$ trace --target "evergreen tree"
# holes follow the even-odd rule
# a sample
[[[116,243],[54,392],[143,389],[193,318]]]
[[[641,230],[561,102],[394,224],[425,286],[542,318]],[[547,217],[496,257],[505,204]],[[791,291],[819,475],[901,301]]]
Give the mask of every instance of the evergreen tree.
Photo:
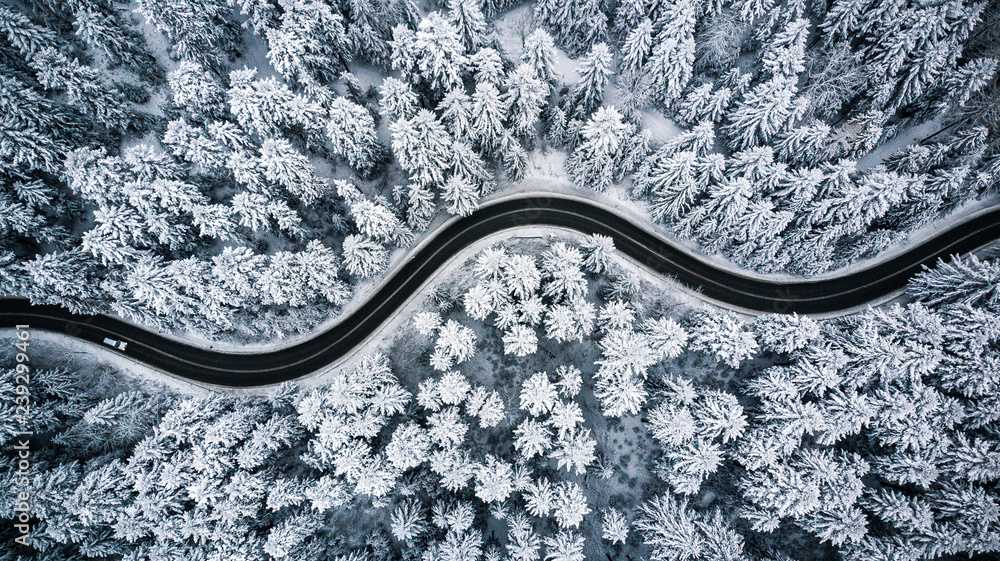
[[[239,41],[239,28],[228,5],[222,0],[141,0],[137,2],[136,11],[145,18],[146,22],[165,35],[170,42],[174,53],[180,58],[202,63],[218,71],[224,68],[230,56],[235,56]]]
[[[508,498],[514,489],[512,480],[513,470],[511,465],[491,455],[487,455],[484,462],[480,465],[476,472],[476,496],[485,503],[502,502]]]
[[[377,243],[360,235],[348,235],[343,242],[343,258],[345,268],[353,275],[363,278],[375,276],[384,271],[388,265],[388,253],[384,247]]]
[[[610,269],[611,261],[611,257],[615,252],[615,246],[612,238],[598,234],[594,234],[587,237],[581,244],[581,248],[585,256],[584,265],[589,272],[596,274],[601,274]]]
[[[27,276],[31,281],[29,290],[26,295],[33,303],[61,305],[74,313],[92,313],[100,309],[100,305],[106,298],[101,293],[99,271],[93,259],[80,249],[61,252],[53,252],[36,256],[17,268],[18,272]]]
[[[61,52],[49,46],[32,55],[28,63],[35,70],[38,83],[46,89],[65,91],[68,103],[78,107],[111,129],[125,130],[134,124],[135,117],[127,105],[125,97],[118,89],[102,82],[96,70],[88,66],[81,65],[78,60],[71,60]]]
[[[124,66],[141,77],[153,83],[163,82],[163,71],[153,56],[146,51],[144,37],[128,29],[118,14],[113,11],[100,9],[95,6],[81,6],[73,8],[75,33],[94,48],[99,48],[112,64]]]
[[[557,391],[554,385],[549,380],[547,373],[546,372],[536,373],[523,382],[520,394],[520,407],[536,417],[549,412],[555,404],[557,397]]]
[[[329,107],[330,119],[326,126],[326,133],[333,144],[334,153],[345,158],[352,167],[361,173],[369,173],[379,161],[382,151],[378,140],[373,117],[368,110],[343,98],[336,98]]]
[[[564,529],[577,528],[585,516],[591,512],[587,502],[586,497],[578,484],[562,480],[555,488],[555,496],[553,502],[553,513],[559,526]]]
[[[404,77],[417,88],[425,88],[432,96],[437,97],[452,89],[461,85],[464,69],[468,62],[460,34],[452,24],[438,13],[431,13],[421,21],[415,32],[401,25],[397,25],[393,31],[392,50],[392,67],[401,71]]]
[[[447,181],[442,188],[442,197],[448,204],[447,211],[453,214],[464,216],[468,215],[478,208],[478,203],[479,193],[475,186],[471,184],[461,176],[456,174]]]
[[[821,162],[830,142],[830,127],[824,123],[817,121],[793,128],[778,136],[775,143],[776,155],[780,158],[792,164],[803,166]]]
[[[580,65],[580,80],[574,84],[572,91],[573,107],[573,113],[578,116],[588,115],[602,103],[604,96],[604,92],[613,70],[613,56],[605,43],[597,43],[590,50],[587,56]]]
[[[443,184],[445,180],[445,172],[450,167],[452,142],[445,128],[430,111],[420,110],[414,117],[394,122],[388,126],[392,135],[392,150],[401,168],[409,174],[410,180],[424,188]]]
[[[601,10],[600,4],[594,0],[573,0],[566,2],[559,2],[555,0],[541,0],[534,6],[535,16],[541,24],[547,26],[559,42],[565,45],[570,52],[580,53],[588,49],[596,42],[603,38],[606,33],[607,23],[607,17]]]
[[[408,85],[393,77],[387,77],[379,88],[379,92],[381,97],[380,104],[382,115],[393,121],[411,118],[416,113],[418,100],[416,95]]]
[[[399,541],[406,542],[411,542],[422,534],[425,530],[426,525],[425,516],[419,502],[414,499],[411,499],[402,501],[394,510],[391,517],[391,531],[394,538]]]
[[[647,59],[651,52],[653,36],[653,23],[649,19],[645,19],[630,31],[622,46],[622,58],[621,67],[622,71],[638,75],[642,69]]]
[[[54,174],[59,172],[64,154],[73,150],[88,136],[83,117],[56,104],[18,80],[5,76],[0,76],[0,145],[0,154],[8,164],[25,171],[39,170]]]
[[[478,2],[471,0],[449,0],[448,6],[451,19],[458,31],[467,52],[473,52],[486,43],[486,23]]]
[[[319,529],[320,522],[318,513],[304,513],[297,516],[286,518],[281,523],[270,530],[263,549],[267,554],[276,559],[285,558],[300,550],[306,540]]]
[[[23,55],[29,56],[49,47],[54,48],[59,47],[61,43],[56,32],[46,27],[34,24],[29,17],[18,11],[4,5],[0,9],[0,30],[6,38],[9,43]]]
[[[533,139],[535,134],[535,126],[538,120],[548,94],[548,88],[544,82],[535,76],[535,70],[526,64],[520,64],[510,75],[506,84],[507,90],[503,95],[503,104],[507,107],[509,112],[508,119],[513,133],[522,138]]]
[[[957,304],[980,306],[992,311],[1000,300],[997,290],[1000,268],[995,261],[981,261],[973,255],[964,260],[955,256],[951,262],[939,261],[935,267],[926,269],[916,275],[908,286],[908,292],[928,305]]]
[[[583,551],[584,543],[584,538],[578,534],[570,530],[561,530],[553,536],[544,539],[546,550],[545,561],[583,561],[585,558]]]
[[[804,64],[806,40],[808,36],[810,23],[808,19],[800,18],[788,22],[784,29],[773,36],[765,48],[762,57],[762,64],[764,72],[771,76],[781,76],[794,77],[805,70]]]
[[[501,142],[505,132],[503,121],[507,110],[505,104],[498,91],[492,84],[484,83],[478,83],[472,98],[472,114],[476,116],[472,123],[471,137],[485,154],[494,155],[498,154],[501,147]]]
[[[302,87],[305,91],[315,95],[322,95],[320,85],[329,81],[340,71],[346,69],[347,39],[342,15],[336,12],[327,4],[314,0],[283,0],[279,2],[280,8],[279,25],[267,28],[264,34],[268,45],[267,58],[273,68],[287,80]]]
[[[779,76],[758,84],[727,114],[727,124],[722,128],[730,141],[730,145],[737,150],[751,147],[758,143],[767,143],[787,126],[792,107],[792,100],[796,90],[793,82],[784,77]]]
[[[552,37],[542,28],[534,30],[525,40],[524,47],[521,57],[521,62],[528,65],[534,70],[535,76],[545,82],[551,82],[555,81],[554,70],[555,47]]]
[[[695,50],[694,29],[700,13],[700,6],[698,0],[678,0],[668,6],[653,25],[659,29],[654,40],[654,45],[645,69],[650,85],[657,99],[669,107],[679,98],[692,76]]]
[[[479,187],[482,193],[488,193],[492,187],[492,176],[481,156],[466,142],[456,141],[452,143],[452,158],[451,167],[455,175],[472,184]]]
[[[225,145],[210,136],[204,128],[192,126],[184,120],[176,120],[170,122],[161,140],[164,145],[169,148],[173,155],[194,164],[203,171],[208,172],[226,170],[230,151]]]
[[[257,69],[233,70],[230,74],[230,88],[228,92],[228,102],[230,111],[237,122],[247,129],[263,138],[273,137],[284,131],[301,131],[310,143],[323,144],[323,130],[326,124],[326,110],[319,104],[302,95],[293,93],[290,88],[273,77],[260,80],[256,79]]]
[[[614,107],[598,109],[582,130],[583,141],[571,155],[566,164],[577,186],[588,187],[602,191],[619,179],[624,170],[616,162],[622,155],[627,136],[631,129]]]
[[[607,508],[602,511],[602,535],[603,539],[613,544],[619,543],[624,545],[628,536],[629,524],[620,510],[612,508]]]
[[[469,136],[472,126],[472,103],[470,98],[461,87],[448,92],[438,106],[441,111],[441,118],[454,138],[463,140]]]
[[[733,314],[720,312],[700,314],[696,317],[696,323],[691,332],[692,336],[690,343],[692,349],[713,353],[721,361],[733,368],[737,368],[742,361],[751,357],[758,351],[758,344],[756,338],[752,332],[747,330],[741,321]]]
[[[325,181],[317,177],[315,169],[306,156],[297,150],[286,140],[278,138],[268,138],[261,144],[261,157],[260,161],[266,179],[281,186],[308,205],[325,194],[329,189]]]

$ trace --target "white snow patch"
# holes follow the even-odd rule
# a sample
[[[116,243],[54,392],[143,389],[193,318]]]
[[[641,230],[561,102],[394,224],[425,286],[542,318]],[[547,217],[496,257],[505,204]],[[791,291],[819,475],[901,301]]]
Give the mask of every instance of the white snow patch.
[[[240,56],[232,63],[231,68],[234,70],[239,70],[245,67],[253,69],[257,68],[257,79],[263,79],[271,77],[275,77],[283,81],[282,75],[281,77],[267,59],[268,47],[266,39],[253,31],[252,27],[248,26],[243,30],[243,44]]]
[[[885,158],[906,147],[916,143],[939,130],[941,125],[939,119],[934,119],[909,128],[901,132],[895,137],[881,145],[858,160],[857,167],[860,171],[879,165]]]
[[[523,51],[524,39],[533,32],[537,26],[534,20],[533,9],[531,5],[523,5],[512,9],[496,17],[491,23],[493,30],[501,49],[506,57],[515,61],[519,60]]]
[[[145,384],[164,386],[179,393],[190,395],[205,395],[212,391],[220,391],[217,387],[197,384],[150,367],[135,361],[124,355],[102,346],[78,339],[64,334],[34,329],[30,332],[34,352],[51,362],[72,364],[75,370],[110,367],[131,377]],[[0,334],[7,340],[15,339],[13,329],[0,329]],[[227,391],[233,393],[245,393],[235,388]]]
[[[648,109],[639,111],[640,123],[643,129],[649,133],[651,141],[655,144],[662,144],[679,135],[682,131],[672,120],[664,116],[661,112]]]
[[[564,85],[568,85],[579,81],[580,77],[579,71],[580,61],[570,58],[563,49],[556,48],[553,69],[558,81]]]
[[[494,33],[505,56],[515,62],[519,61],[523,51],[524,39],[538,27],[534,19],[532,5],[523,5],[508,11],[497,17],[492,23]],[[579,80],[580,76],[578,71],[579,61],[571,58],[564,50],[556,47],[553,65],[557,80],[562,85],[572,84]]]
[[[367,91],[371,87],[377,88],[381,86],[386,77],[385,70],[374,66],[368,63],[363,63],[353,62],[348,65],[350,71],[358,81],[363,92]]]

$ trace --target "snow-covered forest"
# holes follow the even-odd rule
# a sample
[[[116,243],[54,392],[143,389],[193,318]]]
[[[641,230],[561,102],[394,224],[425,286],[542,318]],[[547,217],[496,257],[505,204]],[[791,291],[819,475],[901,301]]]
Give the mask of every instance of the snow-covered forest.
[[[854,561],[935,559],[1000,551],[997,341],[1000,331],[996,265],[972,259],[920,275],[908,288],[909,302],[826,322],[779,314],[749,320],[712,308],[692,309],[657,294],[606,253],[601,239],[579,244],[556,242],[538,257],[500,245],[483,251],[470,264],[471,278],[443,288],[384,352],[368,355],[311,390],[286,383],[265,397],[179,396],[137,386],[112,373],[81,374],[63,366],[36,366],[33,382],[38,400],[30,429],[48,443],[29,483],[37,522],[28,549],[7,549],[2,559],[297,559],[462,561],[623,559],[772,561],[838,559]],[[15,387],[5,377],[0,393],[12,405]],[[5,489],[15,484],[12,462],[0,479]],[[11,512],[15,501],[5,494],[1,512]],[[4,440],[17,429],[7,416]]]
[[[126,4],[105,0],[31,1],[0,4],[0,155],[0,292],[81,311],[110,313],[159,329],[241,340],[270,340],[311,329],[350,299],[358,282],[381,277],[394,250],[409,247],[436,219],[471,213],[483,198],[540,175],[537,162],[559,162],[558,177],[531,183],[543,189],[572,181],[582,194],[608,190],[647,212],[667,233],[750,269],[812,275],[874,256],[912,231],[966,206],[990,202],[1000,171],[997,57],[1000,12],[995,2],[805,1],[544,1],[534,5],[472,0],[424,3],[411,0],[139,0]]]
[[[1000,178],[1000,4],[994,0],[540,0],[6,0],[0,4],[0,294],[83,313],[106,313],[177,337],[241,344],[308,335],[382,279],[393,261],[452,217],[469,215],[492,198],[521,190],[547,190],[614,202],[645,217],[658,233],[737,269],[811,277],[883,255],[918,233],[997,203]],[[1,351],[0,561],[103,559],[111,561],[392,561],[905,561],[996,557],[1000,548],[1000,264],[989,255],[956,258],[919,273],[892,303],[834,319],[725,312],[622,259],[610,238],[596,235],[501,242],[477,252],[435,284],[400,328],[320,384],[285,384],[260,395],[176,392],[85,361],[39,356],[32,365],[33,472],[23,481],[16,464],[16,370]],[[31,489],[29,546],[14,543],[18,487]]]

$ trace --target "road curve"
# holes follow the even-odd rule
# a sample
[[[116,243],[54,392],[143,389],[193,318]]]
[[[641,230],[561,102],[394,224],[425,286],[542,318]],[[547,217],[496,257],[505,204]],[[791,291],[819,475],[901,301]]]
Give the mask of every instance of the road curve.
[[[587,234],[598,233],[613,237],[617,250],[659,273],[673,277],[707,297],[731,305],[762,312],[817,314],[857,308],[899,290],[924,264],[931,265],[939,258],[972,251],[1000,237],[1000,209],[980,214],[937,235],[895,257],[862,270],[814,281],[780,282],[747,276],[722,269],[682,250],[645,228],[602,206],[579,199],[555,195],[533,195],[504,200],[485,206],[468,216],[447,224],[410,258],[396,268],[382,288],[336,325],[308,340],[279,350],[255,353],[220,352],[189,345],[110,317],[74,315],[55,305],[31,305],[26,299],[0,299],[0,329],[26,323],[32,328],[66,334],[98,344],[107,336],[128,342],[124,355],[144,364],[196,382],[233,387],[249,387],[275,384],[312,373],[346,355],[392,316],[448,259],[481,238],[517,226],[557,226]]]

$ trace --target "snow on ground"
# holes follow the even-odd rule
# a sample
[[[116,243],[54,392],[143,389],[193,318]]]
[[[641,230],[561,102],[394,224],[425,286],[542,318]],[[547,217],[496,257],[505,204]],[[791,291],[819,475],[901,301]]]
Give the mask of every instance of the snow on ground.
[[[101,346],[59,333],[31,329],[29,356],[43,358],[34,366],[43,368],[64,367],[80,372],[109,368],[119,371],[138,381],[142,385],[148,387],[152,393],[158,393],[165,387],[173,392],[189,395],[206,395],[219,389],[212,386],[200,385],[134,361],[123,355]],[[0,337],[7,341],[15,339],[14,329],[0,329]],[[226,390],[232,393],[242,393],[240,389],[233,388]]]
[[[265,38],[256,34],[251,26],[247,25],[243,30],[242,36],[243,44],[240,55],[231,65],[232,70],[239,70],[245,68],[257,68],[257,79],[275,77],[283,81],[282,78],[272,66],[267,58],[268,46]],[[246,17],[239,17],[242,24]]]
[[[940,119],[936,118],[906,129],[895,137],[881,145],[860,159],[857,164],[858,170],[864,170],[878,165],[888,156],[907,146],[917,143],[924,138],[933,134],[941,128]]]
[[[137,3],[133,1],[123,6],[122,11],[134,24],[133,28],[142,34],[145,40],[147,50],[163,67],[167,73],[173,70],[178,66],[178,61],[172,60],[169,55],[171,48],[169,40],[159,31],[153,26],[145,21],[145,17],[140,14],[136,9]]]
[[[533,9],[531,5],[523,5],[512,9],[496,17],[491,23],[492,27],[502,51],[510,59],[515,61],[519,60],[523,49],[525,38],[532,33],[536,26],[534,20]]]
[[[660,145],[680,134],[682,131],[672,120],[662,115],[660,112],[651,110],[643,110],[639,112],[640,116],[640,123],[643,129],[649,133],[651,140],[654,145]]]
[[[515,62],[519,61],[523,51],[524,39],[533,32],[536,27],[532,5],[523,5],[508,11],[496,18],[492,23],[498,42],[505,55]],[[563,50],[557,47],[555,50],[554,69],[558,82],[563,85],[569,85],[579,80],[580,76],[578,72],[579,60],[573,59]]]
[[[386,77],[387,77],[384,70],[367,63],[360,63],[355,61],[349,64],[350,71],[358,81],[361,86],[362,92],[367,91],[369,87],[379,88]]]
[[[501,179],[496,192],[483,200],[484,204],[510,196],[542,192],[576,196],[601,204],[635,222],[643,224],[678,247],[720,268],[750,277],[774,280],[802,280],[799,276],[781,273],[761,274],[747,271],[719,254],[705,255],[692,240],[678,239],[664,227],[653,222],[645,202],[631,200],[629,194],[630,180],[611,187],[605,194],[574,187],[564,168],[566,153],[559,149],[545,148],[530,152],[526,179],[513,184]],[[249,352],[283,347],[314,336],[335,324],[363,303],[385,283],[388,276],[445,225],[455,219],[440,210],[427,230],[419,233],[412,247],[394,251],[386,274],[359,284],[350,303],[338,313],[309,332],[265,343],[246,344],[210,340],[194,333],[165,333],[169,337],[196,345],[224,350]],[[973,213],[1000,203],[1000,196],[967,204],[946,218],[923,227],[906,237],[876,258],[859,262],[848,267],[813,277],[819,279],[836,276],[859,269],[899,254],[943,229],[964,220]],[[501,15],[493,23],[498,42],[508,58],[519,59],[524,39],[535,28],[531,6],[520,6]],[[261,78],[277,75],[266,58],[267,46],[263,38],[246,29],[244,33],[245,48],[233,68],[256,67]],[[892,152],[935,131],[938,124],[931,122],[907,130],[860,161],[859,168],[870,167]],[[650,134],[654,145],[665,142],[680,132],[678,127],[658,111],[645,110],[640,113],[641,124]],[[168,71],[176,67],[176,62],[169,59],[167,39],[136,15],[137,27],[144,35],[151,51]],[[571,59],[564,51],[557,49],[556,70],[562,84],[570,84],[579,79],[578,60]],[[363,87],[378,86],[384,78],[379,70],[369,65],[354,64],[351,69]],[[670,290],[686,294],[688,299],[701,299],[685,288],[638,265],[636,271],[647,283],[670,285]],[[489,238],[491,244],[499,239],[554,232],[551,228],[525,228],[517,231],[498,234]],[[326,178],[347,177],[321,158],[310,158],[320,176]],[[488,244],[482,239],[465,250],[433,278],[438,279],[458,263]],[[609,84],[606,104],[613,104],[616,98],[615,85]],[[388,135],[383,121],[379,134],[388,145]],[[407,315],[401,311],[390,324]],[[372,185],[367,185],[365,192],[371,194]],[[156,138],[147,140],[158,145]],[[567,229],[561,235],[571,235]],[[885,300],[897,298],[894,294]]]

